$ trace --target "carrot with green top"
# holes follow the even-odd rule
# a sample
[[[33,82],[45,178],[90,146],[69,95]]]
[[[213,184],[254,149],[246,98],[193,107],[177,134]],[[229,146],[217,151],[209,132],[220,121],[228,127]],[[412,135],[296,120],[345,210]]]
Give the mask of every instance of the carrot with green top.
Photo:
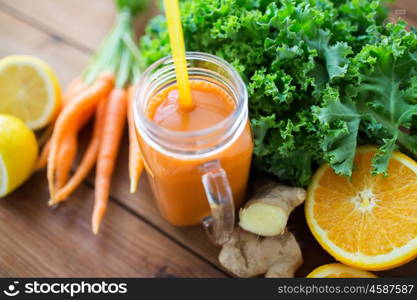
[[[115,88],[111,93],[108,100],[100,147],[97,161],[95,185],[95,200],[92,218],[92,228],[94,234],[98,234],[99,228],[107,208],[110,189],[111,178],[113,173],[122,136],[126,120],[127,108],[127,93],[125,89],[121,88]]]

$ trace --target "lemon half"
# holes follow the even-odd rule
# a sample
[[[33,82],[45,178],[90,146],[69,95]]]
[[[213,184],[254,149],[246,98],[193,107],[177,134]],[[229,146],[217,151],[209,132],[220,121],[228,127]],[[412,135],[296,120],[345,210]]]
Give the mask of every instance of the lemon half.
[[[15,117],[6,115],[0,115],[0,197],[4,196],[12,191],[22,184],[31,174],[35,165],[38,153],[38,145],[34,133],[19,119]]]
[[[54,117],[58,111],[61,104],[59,82],[53,70],[43,61],[33,56],[18,56],[9,56],[0,60],[0,114],[12,115],[24,121],[29,128],[36,130],[45,127]]]

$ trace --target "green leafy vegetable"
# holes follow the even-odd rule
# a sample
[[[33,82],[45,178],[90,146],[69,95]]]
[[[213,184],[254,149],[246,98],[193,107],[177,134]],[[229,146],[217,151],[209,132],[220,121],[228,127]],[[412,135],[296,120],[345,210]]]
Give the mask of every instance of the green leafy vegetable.
[[[182,0],[182,16],[187,50],[209,52],[224,58],[234,66],[246,81],[250,97],[250,115],[255,141],[254,161],[259,168],[289,182],[300,185],[308,184],[316,166],[327,161],[337,173],[349,176],[352,171],[355,151],[357,144],[380,144],[379,153],[373,158],[374,173],[385,173],[392,151],[398,147],[410,154],[417,155],[417,39],[415,33],[407,31],[405,23],[383,25],[388,13],[381,0],[224,0]],[[161,14],[151,21],[141,42],[142,55],[148,64],[171,53],[165,18]]]

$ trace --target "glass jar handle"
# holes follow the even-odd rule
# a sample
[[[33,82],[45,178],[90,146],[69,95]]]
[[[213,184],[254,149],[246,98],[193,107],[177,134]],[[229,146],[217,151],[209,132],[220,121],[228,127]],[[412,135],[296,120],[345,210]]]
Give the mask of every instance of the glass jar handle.
[[[224,245],[230,238],[234,227],[235,219],[235,212],[232,192],[226,173],[218,160],[213,160],[201,165],[202,177],[202,181],[205,191],[211,210],[211,216],[205,217],[203,220],[203,225],[212,242],[217,245]]]

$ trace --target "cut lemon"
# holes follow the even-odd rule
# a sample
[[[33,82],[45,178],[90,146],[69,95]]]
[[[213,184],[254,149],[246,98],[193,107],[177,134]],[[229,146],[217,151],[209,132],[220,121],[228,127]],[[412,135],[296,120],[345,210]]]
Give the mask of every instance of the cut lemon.
[[[35,135],[20,119],[12,116],[0,115],[0,197],[2,197],[9,193],[19,186],[29,177],[33,170],[37,157],[38,151],[38,147]]]
[[[0,114],[5,114],[12,115],[24,121],[31,129],[36,130],[45,127],[53,118],[57,112],[60,106],[60,89],[57,77],[51,68],[44,62],[36,57],[28,56],[9,56],[0,60]]]
[[[392,268],[403,264],[417,257],[417,163],[405,155],[395,151],[389,164],[387,177],[371,175],[371,160],[377,151],[375,147],[359,147],[355,159],[355,168],[351,180],[345,177],[337,175],[328,165],[321,166],[314,176],[308,190],[307,200],[305,206],[306,219],[310,229],[322,247],[339,261],[350,266],[367,270],[382,270]]]
[[[371,273],[366,271],[360,270],[338,263],[329,264],[323,265],[315,269],[305,277],[309,278],[377,278],[377,276]]]

